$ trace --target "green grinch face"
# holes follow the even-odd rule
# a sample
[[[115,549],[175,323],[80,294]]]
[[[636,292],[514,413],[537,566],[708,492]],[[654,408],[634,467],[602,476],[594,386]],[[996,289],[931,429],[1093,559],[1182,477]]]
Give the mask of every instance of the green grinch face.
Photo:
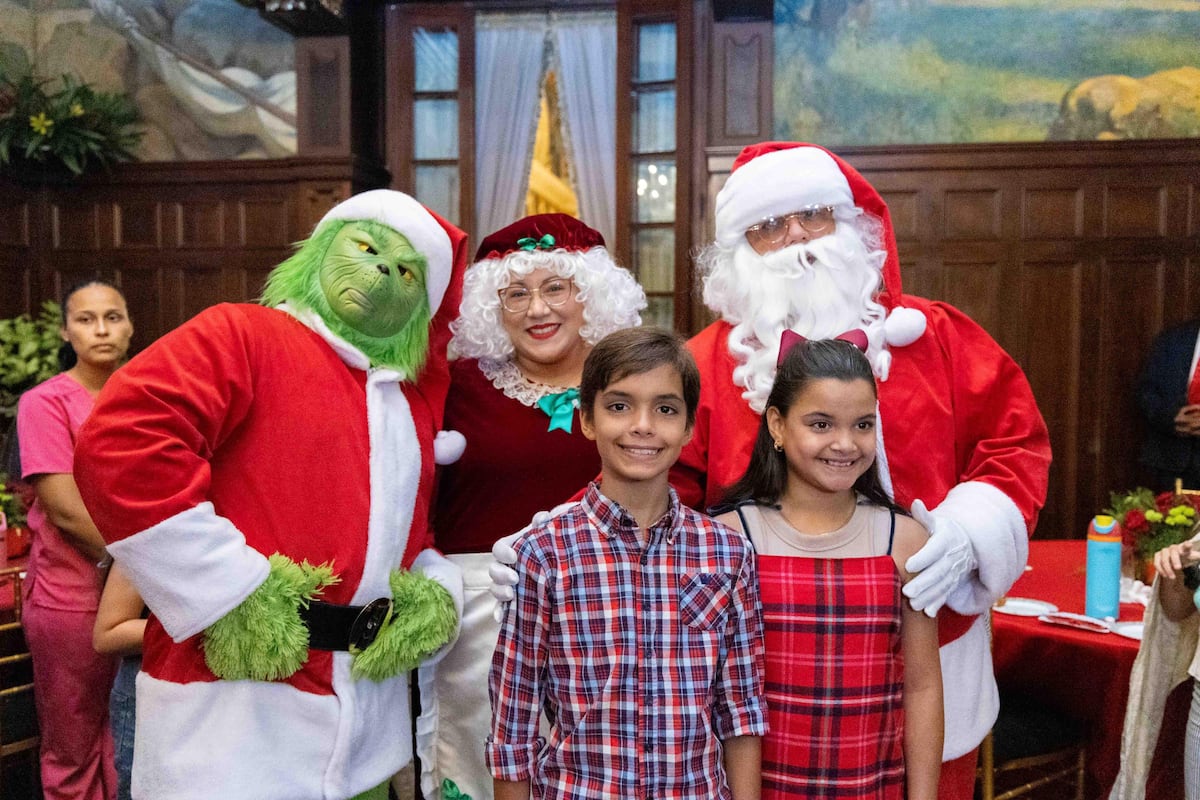
[[[387,338],[399,332],[425,295],[426,261],[404,236],[385,226],[368,222],[349,222],[337,233],[319,269],[320,287],[333,313],[349,327],[370,337]]]

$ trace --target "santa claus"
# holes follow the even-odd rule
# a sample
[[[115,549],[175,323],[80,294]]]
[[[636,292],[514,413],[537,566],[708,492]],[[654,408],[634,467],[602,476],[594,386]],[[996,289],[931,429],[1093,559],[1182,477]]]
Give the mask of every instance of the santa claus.
[[[888,209],[879,195],[857,171],[821,147],[806,144],[771,142],[745,148],[716,200],[716,241],[701,254],[705,303],[721,317],[689,342],[703,378],[694,435],[673,472],[672,481],[683,501],[700,508],[716,504],[747,467],[761,412],[773,382],[781,335],[787,329],[811,338],[833,338],[848,331],[863,330],[879,387],[878,463],[885,489],[931,531],[930,541],[905,566],[917,576],[903,589],[916,609],[938,616],[946,721],[940,798],[971,798],[976,750],[996,718],[998,702],[988,643],[986,612],[1024,570],[1030,534],[1046,495],[1050,450],[1047,431],[1023,372],[989,335],[961,312],[947,304],[902,294],[898,255]]]

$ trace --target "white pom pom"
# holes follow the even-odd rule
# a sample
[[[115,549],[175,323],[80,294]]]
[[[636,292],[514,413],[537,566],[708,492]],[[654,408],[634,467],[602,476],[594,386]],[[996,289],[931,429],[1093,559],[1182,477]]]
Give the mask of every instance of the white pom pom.
[[[884,331],[886,344],[893,347],[901,347],[909,345],[919,339],[926,329],[927,320],[923,312],[916,309],[901,307],[896,307],[890,314],[884,324]]]
[[[466,439],[459,431],[440,431],[436,434],[434,445],[435,464],[446,465],[454,463],[462,456],[466,446]]]

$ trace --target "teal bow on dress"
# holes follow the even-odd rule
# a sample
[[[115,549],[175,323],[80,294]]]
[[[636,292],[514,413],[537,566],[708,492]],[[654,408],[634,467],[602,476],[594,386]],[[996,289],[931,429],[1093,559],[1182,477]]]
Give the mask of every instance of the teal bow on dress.
[[[550,417],[549,431],[559,429],[568,433],[572,433],[572,422],[574,411],[578,406],[579,392],[578,388],[571,388],[562,392],[545,396],[538,400],[537,404],[540,409]]]
[[[442,781],[440,788],[441,792],[441,800],[472,800],[471,796],[462,792],[456,784],[451,779],[447,778]]]
[[[525,251],[534,251],[535,249],[548,250],[552,250],[555,245],[555,238],[549,234],[545,234],[539,240],[532,237],[526,237],[518,239],[516,243],[518,248]]]

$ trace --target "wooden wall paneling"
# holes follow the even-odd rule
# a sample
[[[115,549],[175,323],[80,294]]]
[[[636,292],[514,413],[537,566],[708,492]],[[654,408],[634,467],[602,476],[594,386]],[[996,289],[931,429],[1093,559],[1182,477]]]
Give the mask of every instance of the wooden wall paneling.
[[[182,249],[211,248],[222,248],[226,243],[226,212],[225,203],[220,199],[215,197],[210,199],[184,200],[174,204],[176,225],[172,236],[168,238],[168,246]]]
[[[1200,177],[1192,176],[1191,180],[1185,181],[1186,199],[1186,236],[1200,236]]]
[[[113,239],[114,247],[119,250],[136,249],[160,249],[162,245],[162,208],[160,203],[153,200],[119,200],[111,205],[114,235]]]
[[[1000,238],[1001,214],[1001,190],[995,187],[978,189],[947,189],[943,191],[943,229],[941,238],[948,241],[961,240],[982,240],[995,241]]]
[[[0,286],[0,318],[9,318],[24,313],[31,308],[32,281],[34,265],[30,236],[30,202],[22,193],[16,192],[6,196],[0,196],[0,275],[5,276]]]
[[[131,344],[131,355],[135,354],[169,330],[166,314],[161,302],[163,267],[157,258],[151,262],[139,264],[123,263],[116,272],[116,281],[125,297],[134,328],[134,334]]]
[[[1162,184],[1146,185],[1126,185],[1115,183],[1106,186],[1103,206],[1105,213],[1103,235],[1108,238],[1158,238],[1166,235],[1166,190]]]
[[[52,226],[50,247],[56,251],[97,251],[101,248],[100,213],[98,202],[83,200],[58,200],[51,205]]]
[[[292,227],[291,212],[288,202],[284,199],[261,199],[241,198],[238,204],[238,242],[241,247],[250,250],[273,249],[285,248],[290,242],[289,233]]]
[[[1079,505],[1075,490],[1080,478],[1079,460],[1080,438],[1080,393],[1091,383],[1081,370],[1080,344],[1084,315],[1080,295],[1084,282],[1085,265],[1078,261],[1026,261],[1015,270],[1015,283],[1020,286],[1020,302],[1006,310],[1020,315],[1026,335],[1022,347],[1007,348],[1024,370],[1049,431],[1053,456],[1050,474],[1048,500],[1038,524],[1039,538],[1069,538],[1078,534],[1075,528]]]
[[[773,109],[771,85],[773,72],[773,25],[771,21],[712,22],[712,56],[709,79],[701,88],[707,87],[708,123],[708,143],[712,146],[743,145],[771,138]]]
[[[1092,386],[1098,400],[1092,446],[1099,456],[1093,483],[1099,488],[1101,507],[1107,503],[1108,493],[1115,489],[1130,488],[1140,482],[1141,470],[1135,461],[1145,429],[1135,403],[1136,381],[1153,337],[1164,327],[1164,308],[1169,302],[1167,288],[1169,273],[1177,273],[1179,268],[1169,269],[1165,258],[1103,258],[1099,272],[1098,282],[1101,295],[1092,315],[1101,328],[1098,351],[1088,361]]]
[[[178,270],[181,296],[180,303],[181,323],[194,316],[205,309],[228,299],[222,279],[222,266],[193,262],[181,264]]]
[[[1022,187],[1018,212],[1021,225],[1020,237],[1024,240],[1076,240],[1082,237],[1084,229],[1084,194],[1081,186],[1044,187],[1036,186]]]

